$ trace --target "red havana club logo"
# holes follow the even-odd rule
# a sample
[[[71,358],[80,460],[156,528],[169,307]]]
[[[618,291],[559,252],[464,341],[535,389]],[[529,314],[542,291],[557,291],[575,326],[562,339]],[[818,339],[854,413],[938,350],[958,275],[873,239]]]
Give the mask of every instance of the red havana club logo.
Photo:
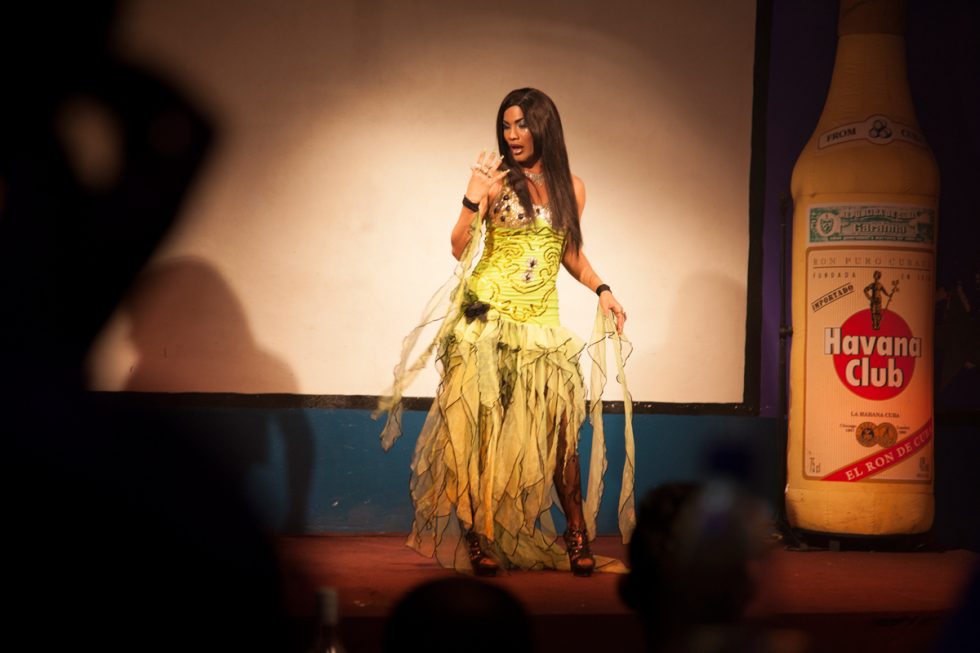
[[[824,334],[824,354],[831,356],[838,376],[845,386],[860,397],[872,400],[888,400],[900,394],[910,382],[915,366],[915,359],[921,356],[922,350],[921,338],[914,337],[909,326],[900,315],[888,308],[899,291],[897,279],[893,280],[889,291],[881,282],[881,271],[873,272],[873,281],[862,290],[870,307],[853,314],[839,327],[827,327]]]
[[[913,336],[907,323],[896,313],[888,312],[881,316],[878,330],[873,330],[870,310],[862,310],[852,315],[839,327],[825,328],[824,353],[832,356],[837,375],[845,386],[860,397],[873,400],[885,400],[895,397],[906,388],[912,377],[915,366],[915,359],[921,356],[921,339]]]

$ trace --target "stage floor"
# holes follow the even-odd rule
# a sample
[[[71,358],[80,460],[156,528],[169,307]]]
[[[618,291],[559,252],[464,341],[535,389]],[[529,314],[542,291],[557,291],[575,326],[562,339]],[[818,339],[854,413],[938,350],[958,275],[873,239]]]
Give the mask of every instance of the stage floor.
[[[806,551],[797,552],[774,546],[764,574],[765,582],[749,612],[753,619],[802,634],[810,642],[809,651],[887,650],[891,653],[920,650],[942,626],[946,614],[958,605],[959,597],[979,561],[977,554],[967,551],[899,553]],[[285,596],[289,613],[299,622],[308,620],[313,612],[313,592],[318,586],[338,587],[346,637],[352,652],[378,650],[384,617],[399,598],[416,584],[451,574],[404,546],[405,535],[327,535],[279,538],[278,544],[284,567]],[[536,622],[539,650],[559,650],[571,640],[583,645],[593,638],[605,650],[636,650],[642,638],[638,622],[618,597],[616,574],[596,574],[589,578],[577,578],[566,572],[508,572],[488,581],[506,588],[521,600]],[[623,558],[626,550],[616,537],[599,537],[593,547],[597,553]],[[609,646],[609,632],[616,633],[616,646]]]

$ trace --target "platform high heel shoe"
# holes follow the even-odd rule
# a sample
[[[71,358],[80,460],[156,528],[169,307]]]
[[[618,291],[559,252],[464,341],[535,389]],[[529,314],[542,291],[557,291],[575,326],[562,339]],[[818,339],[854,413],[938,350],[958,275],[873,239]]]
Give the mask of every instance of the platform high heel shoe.
[[[579,462],[577,453],[573,453],[565,459],[565,422],[563,418],[560,428],[556,459],[560,462],[556,467],[554,481],[567,521],[568,527],[563,536],[569,558],[570,568],[575,576],[589,577],[595,568],[595,560],[591,552],[587,530],[584,525]]]
[[[470,531],[465,536],[468,548],[468,556],[475,575],[483,577],[491,577],[495,576],[499,568],[499,564],[485,552],[482,545],[481,538],[477,533]]]
[[[590,576],[595,567],[595,560],[591,552],[587,529],[567,529],[563,536],[568,553],[571,571],[575,576],[586,577]]]

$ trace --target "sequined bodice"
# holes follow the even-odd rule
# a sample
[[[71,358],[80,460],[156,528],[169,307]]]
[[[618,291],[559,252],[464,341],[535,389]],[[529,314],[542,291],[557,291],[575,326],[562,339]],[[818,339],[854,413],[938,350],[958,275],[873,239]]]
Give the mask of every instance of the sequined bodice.
[[[533,205],[534,217],[525,216],[525,209],[521,204],[517,195],[509,186],[505,185],[496,197],[488,212],[488,227],[526,228],[530,219],[542,221],[551,226],[551,217],[549,205]]]
[[[546,205],[534,205],[534,216],[527,216],[514,191],[505,185],[493,202],[486,217],[486,234],[483,254],[469,281],[469,287],[480,300],[489,304],[504,317],[516,321],[558,326],[558,300],[555,282],[564,249],[564,234],[552,229],[550,213]]]

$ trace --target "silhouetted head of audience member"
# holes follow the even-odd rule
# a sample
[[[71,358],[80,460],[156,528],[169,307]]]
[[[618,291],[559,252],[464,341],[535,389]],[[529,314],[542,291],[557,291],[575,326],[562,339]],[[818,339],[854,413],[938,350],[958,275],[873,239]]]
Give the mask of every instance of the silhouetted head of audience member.
[[[666,643],[679,638],[698,626],[736,624],[757,589],[752,567],[763,551],[763,519],[759,504],[732,484],[718,482],[709,484],[676,483],[660,486],[645,497],[639,506],[636,525],[629,548],[630,573],[621,580],[620,591],[623,601],[640,615],[652,649],[669,648]]]
[[[424,583],[411,590],[396,604],[387,622],[384,639],[384,651],[422,650],[431,653],[466,651],[470,653],[507,651],[517,653],[533,651],[533,637],[530,619],[520,602],[503,588],[466,577],[452,577]]]

